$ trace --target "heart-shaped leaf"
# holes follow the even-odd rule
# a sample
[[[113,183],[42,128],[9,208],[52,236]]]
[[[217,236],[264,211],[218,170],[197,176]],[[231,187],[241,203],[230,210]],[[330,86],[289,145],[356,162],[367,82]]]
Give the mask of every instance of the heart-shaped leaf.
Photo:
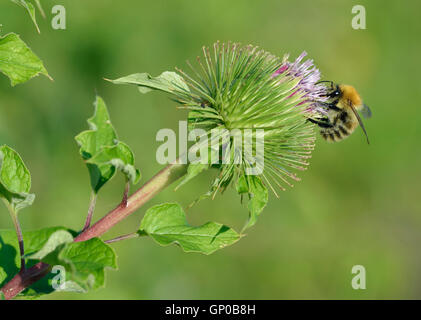
[[[161,245],[169,245],[174,243],[180,245],[185,252],[198,252],[206,254],[210,254],[217,250],[233,244],[240,239],[240,235],[234,230],[224,225],[213,222],[209,222],[201,226],[195,227],[191,226],[187,223],[185,214],[181,206],[175,203],[168,203],[151,207],[146,213],[141,223],[139,231],[139,235],[150,235],[155,241]]]

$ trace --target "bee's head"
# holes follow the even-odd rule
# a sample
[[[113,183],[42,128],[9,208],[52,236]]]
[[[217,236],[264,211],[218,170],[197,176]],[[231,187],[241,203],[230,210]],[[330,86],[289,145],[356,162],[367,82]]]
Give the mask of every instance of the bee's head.
[[[332,85],[332,88],[328,94],[328,97],[331,98],[335,99],[336,98],[340,98],[342,95],[342,90],[340,85],[334,84],[336,85]]]
[[[320,81],[317,83],[328,83],[327,88],[327,93],[324,95],[322,96],[327,97],[333,99],[341,97],[342,93],[340,86],[340,85],[332,83],[334,82],[332,81]]]

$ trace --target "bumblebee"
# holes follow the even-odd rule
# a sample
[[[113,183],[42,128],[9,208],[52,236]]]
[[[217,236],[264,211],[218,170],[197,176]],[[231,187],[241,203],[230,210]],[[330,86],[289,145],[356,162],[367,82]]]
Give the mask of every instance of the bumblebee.
[[[369,107],[364,104],[359,94],[353,86],[341,84],[335,84],[331,81],[321,81],[318,83],[326,82],[330,83],[330,87],[325,96],[328,98],[326,102],[318,102],[327,113],[315,119],[308,118],[309,121],[319,126],[321,135],[324,139],[330,142],[337,142],[342,140],[354,132],[356,128],[360,125],[366,137],[368,145],[369,141],[367,133],[363,123],[357,111],[360,111],[365,118],[371,117],[371,111]]]

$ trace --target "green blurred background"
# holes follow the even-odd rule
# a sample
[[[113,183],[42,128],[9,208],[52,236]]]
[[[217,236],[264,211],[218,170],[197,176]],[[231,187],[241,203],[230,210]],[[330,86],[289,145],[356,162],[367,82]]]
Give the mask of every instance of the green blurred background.
[[[17,32],[43,60],[54,81],[40,77],[12,89],[6,77],[0,76],[0,144],[6,143],[18,151],[30,169],[37,198],[33,206],[20,213],[22,226],[26,230],[58,225],[80,230],[84,222],[90,195],[88,173],[78,154],[78,148],[72,137],[87,127],[86,120],[93,112],[93,103],[96,92],[105,99],[120,138],[133,148],[145,181],[162,167],[155,160],[157,130],[164,128],[177,129],[178,121],[186,117],[165,94],[155,93],[140,95],[134,87],[116,86],[103,81],[103,77],[114,78],[136,72],[148,72],[155,75],[178,66],[186,70],[186,59],[194,60],[203,45],[211,45],[215,40],[251,43],[279,55],[289,52],[294,59],[305,49],[327,79],[356,86],[374,113],[366,125],[372,145],[368,146],[360,130],[342,143],[328,144],[319,137],[309,170],[300,175],[304,180],[276,198],[272,195],[256,226],[237,244],[209,256],[184,253],[176,246],[162,248],[146,237],[113,244],[118,254],[119,271],[107,271],[107,287],[87,294],[57,293],[45,298],[66,299],[355,299],[421,298],[421,259],[419,249],[421,225],[420,116],[420,66],[419,62],[421,25],[419,18],[421,3],[416,1],[253,1],[249,0],[175,1],[104,0],[96,1],[44,0],[47,20],[38,15],[41,32],[39,36],[25,11],[9,1],[0,1],[0,18],[2,33]],[[247,210],[232,189],[224,195],[201,203],[188,211],[189,223],[198,224],[212,219],[240,229],[247,216]],[[213,172],[207,172],[176,192],[172,186],[107,234],[108,238],[135,230],[146,208],[167,201],[177,201],[185,206],[208,189]],[[95,218],[113,208],[121,197],[123,178],[118,176],[101,191]],[[67,29],[63,31],[51,29],[51,9],[54,4],[63,4],[67,10]],[[367,11],[367,30],[355,30],[351,28],[352,6],[363,4]],[[353,265],[364,265],[367,271],[367,290],[353,290],[351,286]],[[13,228],[6,210],[0,207],[0,228]]]

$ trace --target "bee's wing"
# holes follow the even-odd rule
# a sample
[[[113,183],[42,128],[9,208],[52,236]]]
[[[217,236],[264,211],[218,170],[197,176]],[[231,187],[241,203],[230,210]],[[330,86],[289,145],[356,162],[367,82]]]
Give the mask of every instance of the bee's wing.
[[[365,104],[363,104],[363,106],[361,110],[361,114],[362,114],[364,118],[371,118],[372,114],[371,109]]]
[[[349,104],[349,105],[351,109],[355,115],[365,135],[367,140],[367,143],[370,144],[367,133],[361,118],[360,117],[358,113],[355,108],[354,108],[352,104]]]

